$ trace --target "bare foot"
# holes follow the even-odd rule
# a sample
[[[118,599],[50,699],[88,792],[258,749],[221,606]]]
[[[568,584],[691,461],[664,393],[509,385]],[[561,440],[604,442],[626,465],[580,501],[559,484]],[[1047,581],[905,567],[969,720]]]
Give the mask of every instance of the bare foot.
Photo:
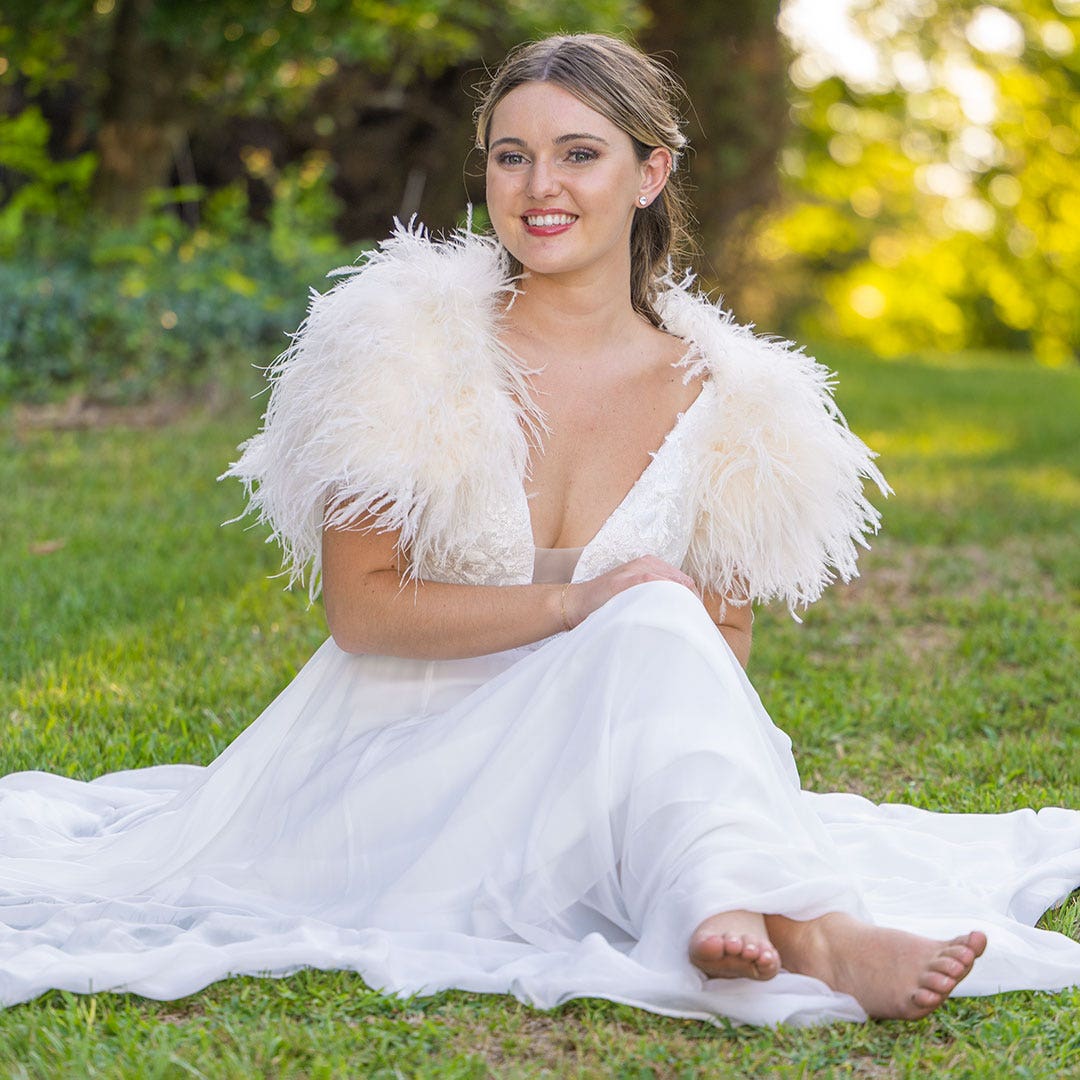
[[[714,915],[704,920],[691,936],[689,951],[691,962],[708,976],[726,978],[744,977],[759,980],[772,979],[780,970],[780,958],[767,933],[764,916],[743,910]]]
[[[871,1018],[917,1019],[926,1016],[946,1000],[986,948],[986,935],[976,930],[948,941],[938,941],[899,931],[869,925],[844,914],[835,913],[804,923],[771,915],[765,922],[783,957],[786,969],[818,978],[830,986],[856,998]]]

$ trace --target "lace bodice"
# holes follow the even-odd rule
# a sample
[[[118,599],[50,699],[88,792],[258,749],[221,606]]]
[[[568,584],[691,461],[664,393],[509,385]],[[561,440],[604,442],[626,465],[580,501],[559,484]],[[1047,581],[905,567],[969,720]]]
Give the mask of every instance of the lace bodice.
[[[705,422],[710,398],[716,391],[710,380],[705,382],[697,398],[680,416],[632,488],[580,553],[571,581],[588,580],[634,558],[651,553],[678,567],[682,565],[689,547],[694,523],[694,509],[687,484],[690,447],[696,444],[691,436],[696,425]],[[476,531],[470,543],[448,553],[439,563],[424,567],[424,576],[433,580],[471,584],[527,584],[533,582],[536,555],[526,494],[521,483],[500,490],[485,521],[476,523]]]

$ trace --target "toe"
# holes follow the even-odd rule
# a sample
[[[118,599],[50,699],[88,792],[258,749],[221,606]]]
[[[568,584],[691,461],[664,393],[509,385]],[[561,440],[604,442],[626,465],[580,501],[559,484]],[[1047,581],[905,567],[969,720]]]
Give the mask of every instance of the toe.
[[[970,973],[975,961],[980,954],[968,946],[949,946],[937,957],[941,961],[946,961],[959,966],[959,971],[954,971],[954,977],[958,982]]]
[[[745,977],[761,980],[772,979],[780,970],[779,954],[770,941],[755,934],[726,931],[711,932],[700,927],[692,937],[689,950],[691,962],[711,978],[732,978]]]
[[[956,987],[957,979],[933,970],[924,973],[920,981],[920,989],[929,990],[944,997],[948,995]]]
[[[923,987],[917,990],[911,995],[910,1003],[917,1012],[917,1018],[926,1015],[941,1005],[944,999],[942,995],[928,988]]]
[[[936,958],[930,965],[930,970],[952,978],[954,980],[959,980],[969,971],[970,965],[965,964],[959,958],[943,955]]]
[[[737,934],[727,934],[724,940],[725,949],[724,950],[726,955],[732,957],[737,957],[743,955],[744,944],[744,940],[742,936]]]
[[[715,934],[707,934],[692,940],[690,946],[690,956],[707,963],[725,957],[725,941],[723,937]]]
[[[771,978],[778,974],[780,966],[778,954],[771,950],[763,950],[763,951],[755,966],[759,976],[764,979]]]
[[[987,943],[987,937],[982,931],[973,931],[967,934],[959,936],[948,943],[948,947],[954,947],[958,946],[970,950],[972,957],[972,962],[984,953]]]

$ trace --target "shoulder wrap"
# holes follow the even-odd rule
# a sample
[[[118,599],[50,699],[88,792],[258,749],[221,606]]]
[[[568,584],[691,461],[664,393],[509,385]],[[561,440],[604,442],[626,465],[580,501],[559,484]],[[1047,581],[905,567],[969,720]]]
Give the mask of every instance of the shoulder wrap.
[[[495,240],[462,231],[435,242],[420,229],[400,226],[386,241],[326,293],[313,292],[307,318],[269,371],[271,390],[262,430],[241,447],[241,457],[224,473],[245,483],[249,507],[280,542],[290,583],[307,580],[311,597],[319,593],[321,528],[364,522],[363,528],[399,532],[398,546],[414,576],[470,539],[525,475],[529,446],[544,422],[530,395],[527,368],[499,342],[500,319],[515,291],[504,253]],[[864,478],[890,492],[867,446],[850,431],[832,396],[832,376],[826,368],[789,343],[758,336],[692,288],[690,279],[665,282],[657,305],[667,330],[688,342],[687,377],[706,374],[717,388],[706,421],[696,429],[688,494],[697,510],[685,570],[702,586],[740,602],[782,599],[793,613],[817,599],[831,580],[856,576],[857,550],[879,526],[880,515],[863,494]]]

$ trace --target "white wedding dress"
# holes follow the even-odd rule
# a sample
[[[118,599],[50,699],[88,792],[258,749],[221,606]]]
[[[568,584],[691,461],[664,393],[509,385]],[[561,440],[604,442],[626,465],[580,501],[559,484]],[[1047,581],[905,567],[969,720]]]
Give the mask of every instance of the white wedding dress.
[[[977,996],[1017,988],[1057,989],[1080,983],[1080,944],[1031,924],[1080,882],[1080,813],[1061,808],[996,815],[935,814],[901,806],[878,807],[855,795],[803,793],[786,736],[773,725],[732,653],[693,594],[672,582],[628,589],[573,630],[535,644],[473,659],[430,661],[346,654],[328,640],[267,710],[211,766],[162,765],[79,782],[34,771],[0,780],[0,1001],[12,1005],[51,989],[130,991],[158,999],[184,996],[232,973],[284,974],[305,966],[357,970],[370,986],[408,995],[449,988],[506,993],[545,1008],[579,996],[600,996],[665,1014],[766,1024],[865,1018],[857,1002],[813,979],[785,972],[769,982],[706,979],[687,962],[688,934],[708,914],[740,908],[807,918],[835,910],[940,938],[982,928],[990,945],[958,992]],[[688,433],[704,411],[697,401],[682,417],[633,489],[580,554],[534,551],[524,491],[510,494],[499,528],[507,561],[491,573],[506,583],[561,576],[572,563],[577,581],[649,551],[680,565],[689,541],[691,514],[680,484]]]

